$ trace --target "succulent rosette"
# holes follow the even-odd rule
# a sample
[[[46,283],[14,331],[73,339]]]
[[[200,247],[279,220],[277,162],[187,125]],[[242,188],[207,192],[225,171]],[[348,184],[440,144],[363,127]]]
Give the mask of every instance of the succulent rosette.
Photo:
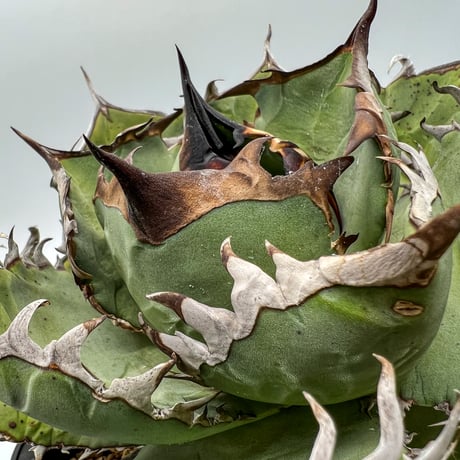
[[[321,61],[293,71],[284,71],[273,58],[267,38],[263,63],[250,79],[220,94],[212,82],[203,98],[194,87],[184,58],[178,50],[184,107],[167,115],[159,112],[128,110],[112,105],[97,94],[85,72],[97,108],[89,130],[71,151],[49,148],[16,131],[48,162],[59,197],[64,237],[63,258],[54,268],[44,256],[37,228],[21,254],[10,233],[6,258],[0,274],[0,400],[4,402],[0,425],[4,438],[35,443],[37,456],[52,446],[73,446],[82,458],[123,458],[297,458],[332,458],[336,437],[339,458],[361,458],[374,449],[373,458],[399,458],[408,442],[397,394],[415,404],[405,421],[408,432],[418,418],[426,425],[437,415],[430,407],[453,407],[460,384],[458,350],[460,333],[459,270],[460,194],[456,185],[460,165],[458,117],[460,66],[457,62],[416,75],[407,59],[397,57],[402,72],[386,89],[381,87],[367,65],[368,37],[377,2],[372,1],[346,41]],[[427,449],[405,448],[423,458],[440,458],[451,450],[460,411],[457,403],[435,443],[439,457]],[[361,408],[370,406],[378,384],[379,417],[370,418]],[[420,443],[438,436],[430,432]]]

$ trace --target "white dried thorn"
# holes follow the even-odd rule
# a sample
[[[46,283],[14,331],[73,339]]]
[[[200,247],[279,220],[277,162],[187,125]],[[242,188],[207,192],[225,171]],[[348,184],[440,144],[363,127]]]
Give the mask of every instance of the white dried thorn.
[[[201,417],[195,413],[200,409],[204,408],[210,401],[216,397],[219,391],[212,391],[204,396],[190,401],[176,403],[171,408],[155,408],[153,415],[154,420],[160,420],[177,419],[191,426],[199,423],[198,419]]]
[[[157,333],[157,340],[161,346],[175,353],[179,357],[181,362],[188,368],[188,372],[198,372],[200,365],[206,363],[210,358],[209,348],[204,344],[195,339],[191,338],[176,330],[175,335],[171,335],[163,333]]]
[[[185,298],[182,303],[181,308],[183,317],[186,323],[190,325],[202,335],[205,341],[210,353],[217,362],[221,362],[227,358],[229,348],[238,331],[238,321],[234,312],[221,308],[210,307],[206,305],[189,298]],[[208,365],[213,365],[209,361]]]
[[[415,67],[411,59],[403,55],[399,54],[392,57],[390,61],[388,69],[388,74],[396,64],[400,64],[401,68],[397,75],[394,77],[393,81],[403,77],[410,77],[416,75]]]
[[[93,376],[83,367],[80,357],[81,348],[89,333],[103,321],[105,317],[90,320],[75,327],[66,333],[60,339],[52,341],[43,349],[29,337],[29,326],[31,318],[37,309],[49,303],[46,299],[39,299],[29,304],[21,310],[12,322],[6,332],[0,336],[0,359],[10,356],[18,358],[39,367],[57,369],[70,376],[77,378],[93,389],[99,386],[102,382]]]
[[[347,255],[322,257],[305,262],[298,261],[266,242],[266,247],[276,266],[276,281],[255,265],[238,257],[231,247],[228,237],[221,246],[222,260],[234,282],[231,297],[233,313],[199,303],[182,295],[173,293],[163,293],[149,294],[148,298],[162,303],[173,309],[186,322],[201,332],[207,345],[177,332],[174,336],[158,334],[159,344],[176,353],[189,368],[196,371],[203,362],[214,366],[227,358],[232,341],[243,339],[251,334],[255,326],[258,316],[263,309],[285,310],[289,307],[301,304],[307,298],[324,289],[334,285],[353,286],[392,286],[405,287],[414,285],[425,286],[431,281],[438,260],[447,249],[460,231],[460,204],[436,217],[400,243],[386,244],[367,250]]]
[[[265,244],[270,257],[271,256],[276,267],[276,280],[285,300],[286,305],[290,306],[299,304],[312,295],[321,290],[333,285],[322,272],[320,268],[320,260],[324,258],[302,262],[288,255],[277,248],[267,241]],[[333,256],[335,262],[336,256]]]
[[[220,249],[221,259],[224,266],[226,267],[227,263],[229,257],[236,256],[231,246],[231,236],[225,238],[221,245]]]
[[[21,253],[21,258],[26,266],[34,266],[34,254],[35,250],[39,243],[40,239],[40,234],[38,228],[34,227],[29,227],[29,231],[30,235],[22,252]]]
[[[376,449],[370,454],[363,460],[399,460],[403,451],[404,441],[404,427],[403,416],[396,390],[396,382],[394,369],[391,363],[383,357],[376,354],[372,355],[381,363],[382,368],[377,389],[377,402],[379,411],[380,427],[380,440]]]
[[[207,363],[211,365],[224,361],[227,357],[230,346],[238,330],[238,323],[235,313],[226,309],[211,307],[187,297],[179,294],[168,292],[161,292],[147,295],[148,299],[158,302],[172,309],[184,322],[192,327],[202,335],[206,343],[208,350],[210,359]],[[202,353],[201,346],[198,352]]]
[[[304,391],[303,395],[310,405],[313,413],[320,427],[310,456],[310,460],[327,460],[332,459],[336,442],[337,433],[335,425],[331,417],[327,412],[316,400],[312,395]]]
[[[432,441],[424,448],[420,452],[417,458],[419,460],[441,460],[448,457],[449,452],[452,452],[455,447],[455,442],[452,441],[457,432],[457,430],[460,424],[460,392],[456,390],[457,396],[457,400],[445,424],[443,429],[436,439]]]
[[[240,258],[234,252],[230,243],[230,238],[226,238],[221,247],[222,261],[234,281],[231,297],[233,311],[221,308],[214,308],[179,294],[166,292],[150,294],[147,298],[161,303],[174,310],[181,319],[202,334],[206,344],[200,342],[178,332],[173,336],[161,333],[157,335],[161,345],[177,354],[182,362],[190,369],[196,371],[203,362],[212,366],[226,360],[233,341],[242,339],[250,335],[254,328],[258,316],[262,308],[285,309],[288,305],[277,283],[261,269],[255,265]]]
[[[158,386],[163,378],[176,363],[175,358],[165,362],[161,363],[141,375],[131,377],[119,378],[114,379],[108,388],[99,388],[97,392],[97,396],[107,399],[112,399],[119,398],[124,400],[133,407],[143,411],[149,415],[152,415],[154,409],[151,402],[152,394]]]
[[[81,350],[84,343],[90,333],[104,321],[107,317],[103,316],[98,318],[90,320],[76,326],[63,335],[59,340],[52,342],[45,347],[44,351],[49,358],[50,364],[54,367],[59,368],[63,373],[79,379],[93,389],[97,388],[101,385],[101,381],[88,372],[81,363]]]
[[[257,266],[236,256],[232,249],[227,239],[222,246],[222,257],[227,270],[234,281],[231,297],[232,306],[237,318],[238,325],[238,329],[235,333],[235,339],[241,339],[249,335],[253,329],[258,316],[262,308],[267,308],[283,310],[287,308],[288,305],[279,285],[273,279]]]
[[[417,228],[426,223],[431,219],[432,213],[432,204],[439,195],[439,187],[436,178],[424,153],[422,150],[417,150],[408,144],[390,139],[393,144],[409,155],[411,160],[410,164],[400,159],[393,157],[378,157],[378,158],[397,165],[404,172],[411,182],[410,194],[411,198],[411,206],[409,214],[410,219]]]
[[[29,335],[29,325],[32,317],[37,309],[50,303],[45,299],[39,299],[29,304],[22,309],[13,320],[6,331],[0,337],[0,359],[9,356],[16,357],[35,364],[45,368],[48,364],[44,350],[33,341]]]

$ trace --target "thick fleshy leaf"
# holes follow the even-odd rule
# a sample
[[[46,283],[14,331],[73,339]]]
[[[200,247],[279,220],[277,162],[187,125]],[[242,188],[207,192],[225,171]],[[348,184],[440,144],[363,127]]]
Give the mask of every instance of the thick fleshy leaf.
[[[138,455],[137,460],[146,460],[157,457],[167,460],[210,460],[217,458],[224,460],[238,458],[252,460],[278,459],[306,460],[312,450],[318,429],[317,424],[309,408],[292,407],[282,411],[278,414],[251,425],[181,446],[146,446]],[[344,460],[356,460],[363,459],[374,451],[379,442],[379,428],[378,415],[366,406],[372,403],[368,401],[355,401],[326,407],[329,414],[334,420],[338,431],[338,438],[333,458]],[[439,435],[441,427],[429,427],[430,424],[444,421],[447,417],[441,412],[426,408],[413,407],[406,416],[406,429],[412,434],[416,432],[408,446],[408,454],[412,450],[415,454],[431,440]]]
[[[5,437],[9,442],[30,442],[46,446],[56,446],[60,445],[73,446],[83,446],[91,448],[97,448],[102,444],[98,438],[94,438],[76,435],[72,433],[66,432],[33,418],[3,403],[0,403],[0,434]]]
[[[239,457],[254,460],[269,458],[305,459],[310,452],[309,460],[328,460],[333,457],[345,460],[369,460],[388,459],[395,460],[413,458],[436,460],[444,459],[456,452],[456,431],[460,423],[460,393],[451,412],[446,414],[432,409],[407,406],[408,413],[404,419],[403,406],[397,396],[395,374],[392,366],[383,356],[373,355],[381,362],[382,366],[377,388],[377,405],[373,398],[331,406],[322,407],[311,394],[303,392],[311,407],[306,409],[292,407],[283,411],[256,424],[178,447],[146,446],[139,454],[139,459],[158,457],[169,459],[211,459],[217,456],[223,459]],[[315,430],[312,414],[320,426]],[[381,433],[377,443],[377,432]],[[374,412],[378,406],[378,414]]]
[[[434,219],[401,242],[380,246],[368,251],[341,256],[322,257],[316,260],[298,261],[268,244],[268,251],[277,267],[274,280],[254,264],[238,258],[226,240],[222,247],[222,260],[234,281],[231,297],[233,314],[217,308],[220,304],[204,305],[182,295],[159,293],[149,297],[170,307],[187,323],[201,333],[206,344],[178,333],[173,336],[160,333],[158,342],[165,348],[175,352],[189,371],[199,373],[206,383],[251,399],[287,404],[300,404],[302,387],[314,392],[320,402],[328,404],[369,394],[377,370],[371,354],[377,352],[394,361],[399,375],[407,373],[428,347],[435,335],[442,317],[450,280],[449,257],[438,265],[437,260],[460,231],[460,207],[456,206]],[[262,361],[253,360],[260,346],[269,351]],[[353,315],[353,324],[344,335],[345,318]],[[283,346],[285,337],[291,337],[289,352]]]
[[[170,375],[165,383],[145,382],[137,375],[152,380],[148,370],[165,364],[169,359],[152,344],[145,335],[107,322],[99,326],[100,321],[88,320],[94,316],[94,311],[76,286],[68,265],[64,271],[50,267],[26,267],[21,259],[17,258],[0,271],[0,308],[1,330],[0,371],[1,375],[0,400],[41,421],[48,437],[35,437],[36,442],[48,443],[52,440],[66,439],[70,444],[98,447],[163,442],[169,443],[176,439],[190,440],[190,436],[199,438],[234,426],[229,422],[236,421],[236,426],[255,420],[255,414],[272,413],[274,409],[243,402],[231,397],[216,396],[216,391]],[[22,429],[13,419],[12,428],[3,432],[7,436],[24,436]],[[25,303],[44,296],[49,297],[52,306],[43,306],[45,301],[37,301],[24,308]],[[212,418],[211,411],[224,403],[228,409],[220,410],[218,418]],[[47,398],[48,394],[60,394],[59,400]],[[156,374],[160,380],[170,366]],[[247,420],[239,421],[243,413],[248,413]],[[85,321],[83,329],[77,325]],[[30,394],[43,396],[29,398]],[[205,430],[211,424],[216,427]]]
[[[96,94],[86,77],[97,106],[87,137],[70,152],[51,149],[21,135],[49,163],[59,195],[68,263],[64,271],[56,272],[42,256],[37,230],[21,255],[10,238],[7,258],[0,274],[0,398],[18,411],[36,417],[57,443],[59,428],[65,442],[98,446],[157,444],[143,453],[149,456],[226,457],[248,457],[248,443],[256,450],[248,458],[304,457],[318,430],[308,408],[280,408],[275,404],[304,404],[302,389],[313,394],[314,414],[327,413],[316,404],[346,401],[373,392],[379,369],[371,353],[388,357],[402,378],[402,394],[422,404],[451,400],[458,381],[458,314],[460,255],[458,243],[454,248],[454,272],[448,247],[459,231],[458,150],[458,63],[416,77],[409,64],[399,79],[382,92],[367,66],[368,35],[378,2],[373,0],[346,42],[321,61],[291,72],[279,68],[271,54],[267,37],[264,62],[252,78],[219,96],[212,85],[203,99],[194,88],[181,55],[180,62],[185,106],[169,115],[147,110],[131,111],[115,107]],[[338,453],[345,459],[368,454],[377,444],[377,422],[358,411],[357,400],[330,408],[339,429]],[[394,378],[380,382],[392,399],[377,397],[382,421],[380,443],[372,458],[399,455],[402,442],[400,411],[395,397]],[[25,430],[3,425],[5,435],[25,436]],[[398,188],[400,169],[408,191],[407,197]],[[441,453],[451,439],[447,436],[435,446]],[[444,431],[451,435],[457,425],[454,419]],[[158,444],[189,443],[181,446],[158,448]],[[327,431],[326,439],[334,437],[329,418]],[[387,377],[392,367],[381,357]],[[432,172],[423,152],[427,155],[438,178]],[[103,316],[93,319],[94,308]],[[447,315],[441,318],[448,297]],[[73,283],[72,272],[83,295]]]
[[[370,27],[376,10],[376,2],[372,1],[347,41],[322,60],[309,66],[289,72],[274,69],[262,77],[247,81],[224,93],[221,98],[243,94],[252,94],[258,102],[260,114],[256,120],[256,127],[269,132],[275,136],[294,142],[315,161],[322,162],[346,153],[359,158],[336,185],[335,191],[344,219],[344,230],[350,234],[360,234],[353,246],[352,250],[368,249],[381,241],[388,218],[386,207],[389,190],[382,186],[385,182],[397,187],[397,176],[390,180],[389,171],[375,156],[391,154],[391,149],[372,139],[376,134],[393,134],[389,115],[379,101],[373,79],[367,68],[367,50]],[[373,206],[361,206],[360,201],[365,197]],[[369,102],[362,104],[367,95],[367,101],[372,101],[373,108],[369,109]]]
[[[426,128],[426,123],[432,127],[449,125],[460,117],[458,102],[451,94],[452,88],[460,85],[459,64],[455,63],[414,75],[399,78],[383,91],[384,100],[391,111],[406,111],[410,113],[395,124],[399,138],[407,142],[421,144],[427,155],[438,183],[443,205],[450,206],[460,202],[460,192],[458,186],[458,172],[460,168],[460,157],[458,153],[460,145],[460,132],[454,129],[447,131],[441,138]],[[460,312],[458,308],[460,296],[460,241],[453,244],[453,259],[452,280],[447,307],[439,332],[427,353],[409,376],[403,381],[402,392],[405,398],[414,399],[417,403],[433,405],[446,400],[453,402],[455,398],[454,389],[460,386],[458,371],[460,364],[459,360]]]
[[[54,185],[59,191],[62,215],[68,216],[63,223],[66,242],[66,250],[74,272],[85,294],[99,311],[123,317],[133,324],[137,324],[137,307],[124,283],[114,268],[115,264],[105,241],[103,231],[96,216],[92,201],[98,178],[99,164],[83,145],[81,149],[77,146],[74,151],[62,151],[46,147],[15,130],[18,134],[42,156],[49,165],[54,174]],[[122,157],[128,156],[130,151],[143,145],[142,151],[137,153],[135,162],[140,167],[150,170],[170,171],[174,166],[178,151],[177,146],[170,149],[161,136],[163,131],[169,127],[173,136],[175,131],[172,127],[180,112],[176,112],[167,117],[159,112],[127,110],[114,106],[95,93],[88,79],[91,93],[96,103],[96,110],[88,134],[93,141],[105,145],[109,150],[116,149]],[[159,154],[152,156],[152,151]]]

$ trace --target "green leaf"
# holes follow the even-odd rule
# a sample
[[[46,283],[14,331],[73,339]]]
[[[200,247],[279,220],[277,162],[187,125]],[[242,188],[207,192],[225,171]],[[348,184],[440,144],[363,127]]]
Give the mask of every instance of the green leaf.
[[[0,434],[7,435],[9,442],[30,442],[45,446],[56,446],[60,445],[71,446],[84,446],[92,448],[99,447],[101,442],[96,438],[84,437],[66,432],[35,419],[3,403],[0,403]]]
[[[360,20],[347,41],[323,59],[311,65],[290,72],[274,69],[264,75],[259,73],[253,79],[236,86],[222,95],[221,99],[249,94],[253,95],[259,105],[259,114],[256,119],[256,127],[269,132],[275,136],[295,143],[315,161],[320,163],[342,155],[352,153],[356,160],[335,185],[334,190],[342,216],[344,230],[349,234],[359,234],[359,238],[350,249],[356,251],[372,247],[379,243],[384,235],[386,220],[385,208],[388,198],[386,183],[390,183],[395,193],[398,182],[398,173],[394,169],[392,181],[385,173],[382,163],[376,157],[389,152],[382,152],[382,146],[373,139],[356,141],[357,148],[348,148],[355,142],[354,127],[357,117],[355,104],[358,93],[362,91],[372,93],[378,102],[378,95],[367,67],[367,51],[369,30],[376,6],[372,1],[368,9]],[[386,134],[393,134],[392,122],[384,107],[380,104],[382,122],[385,126]]]
[[[229,412],[221,411],[222,416],[231,413],[232,407],[252,416],[241,419],[236,412],[234,423],[218,423],[211,427],[203,426],[199,423],[190,428],[185,419],[194,410],[178,409],[184,401],[195,406],[195,401],[215,396],[215,391],[185,380],[165,379],[153,394],[151,403],[185,420],[170,419],[166,414],[163,420],[156,420],[124,400],[122,396],[104,401],[95,398],[93,390],[82,381],[59,370],[59,358],[48,368],[42,368],[27,361],[29,355],[25,352],[25,360],[7,356],[0,360],[0,400],[20,411],[43,422],[43,430],[47,429],[43,442],[49,442],[50,436],[57,436],[58,432],[48,432],[55,427],[73,435],[61,434],[74,442],[91,442],[91,446],[106,446],[157,443],[184,442],[247,423],[255,421],[257,417],[272,414],[275,408],[232,398],[224,400]],[[49,266],[41,269],[25,266],[21,259],[17,259],[6,268],[0,270],[0,307],[1,333],[5,330],[24,304],[36,298],[50,298],[51,306],[39,309],[30,324],[30,335],[37,345],[42,347],[57,339],[76,325],[94,316],[94,311],[75,284],[68,266],[65,270],[57,270]],[[106,322],[95,330],[85,342],[81,354],[82,364],[107,387],[114,379],[138,375],[158,364],[167,361],[167,357],[150,342],[145,335]],[[6,434],[15,436],[18,423],[10,432],[5,426]],[[228,415],[221,422],[233,421],[232,416]],[[220,399],[208,404],[210,410]],[[176,409],[172,410],[175,403],[179,404]],[[42,442],[37,434],[36,442]],[[201,402],[197,407],[207,405]]]
[[[442,88],[460,84],[458,64],[452,64],[429,70],[418,75],[400,78],[388,86],[383,92],[383,98],[390,110],[397,112],[410,112],[407,116],[394,124],[399,138],[413,145],[420,144],[430,160],[435,176],[438,181],[443,205],[447,207],[460,203],[460,191],[458,185],[458,172],[460,168],[460,132],[454,129],[446,134],[439,140],[422,128],[421,123],[424,118],[430,126],[449,125],[454,120],[460,120],[460,112],[458,103],[451,95],[437,91],[436,87]],[[433,405],[445,401],[455,401],[454,389],[460,387],[460,380],[458,375],[460,350],[460,311],[458,307],[460,299],[460,242],[456,241],[452,246],[453,268],[448,301],[439,332],[428,351],[412,372],[402,382],[402,393],[405,398],[414,399],[418,404]]]
[[[154,458],[181,460],[210,460],[216,458],[224,460],[238,458],[253,460],[277,459],[305,460],[310,453],[318,431],[317,422],[313,417],[309,408],[292,407],[257,423],[208,438],[179,446],[145,446],[137,456],[137,460],[146,460]],[[360,460],[373,451],[378,444],[379,430],[378,416],[375,411],[365,410],[370,401],[354,401],[348,403],[327,407],[329,414],[334,418],[339,434],[333,458],[343,460]],[[406,418],[406,428],[409,433],[416,433],[408,448],[420,448],[439,434],[441,427],[429,427],[430,424],[441,422],[447,418],[444,413],[430,409],[414,407],[409,412]]]

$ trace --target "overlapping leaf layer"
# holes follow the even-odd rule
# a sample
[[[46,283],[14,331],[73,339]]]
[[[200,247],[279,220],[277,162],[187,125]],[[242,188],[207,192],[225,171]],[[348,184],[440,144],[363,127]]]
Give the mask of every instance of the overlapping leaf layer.
[[[97,109],[90,128],[72,151],[53,150],[18,132],[49,164],[59,196],[64,236],[64,259],[54,268],[44,257],[37,229],[21,254],[10,233],[7,255],[0,273],[0,404],[0,432],[8,439],[48,446],[76,446],[86,458],[97,458],[106,447],[119,456],[128,445],[139,458],[304,458],[309,448],[313,459],[330,458],[338,431],[337,458],[359,459],[376,448],[372,458],[402,454],[404,425],[396,399],[394,370],[401,395],[415,404],[405,422],[407,432],[422,419],[424,427],[437,419],[432,406],[447,408],[455,404],[455,389],[459,387],[460,285],[460,193],[456,185],[460,163],[459,146],[460,64],[454,63],[416,75],[402,57],[403,71],[387,88],[381,88],[367,65],[368,36],[377,5],[373,0],[346,41],[320,62],[292,71],[282,70],[271,55],[267,38],[264,62],[251,78],[219,95],[211,84],[204,99],[194,87],[183,56],[178,52],[185,107],[168,115],[153,111],[126,110],[112,105],[96,94],[85,72]],[[444,456],[458,423],[458,402],[435,446]],[[438,434],[429,432],[416,438],[409,451],[423,458],[442,458],[416,449]],[[367,416],[377,387],[379,415]],[[303,390],[320,425],[320,432],[305,402]],[[319,404],[325,404],[337,427]]]

